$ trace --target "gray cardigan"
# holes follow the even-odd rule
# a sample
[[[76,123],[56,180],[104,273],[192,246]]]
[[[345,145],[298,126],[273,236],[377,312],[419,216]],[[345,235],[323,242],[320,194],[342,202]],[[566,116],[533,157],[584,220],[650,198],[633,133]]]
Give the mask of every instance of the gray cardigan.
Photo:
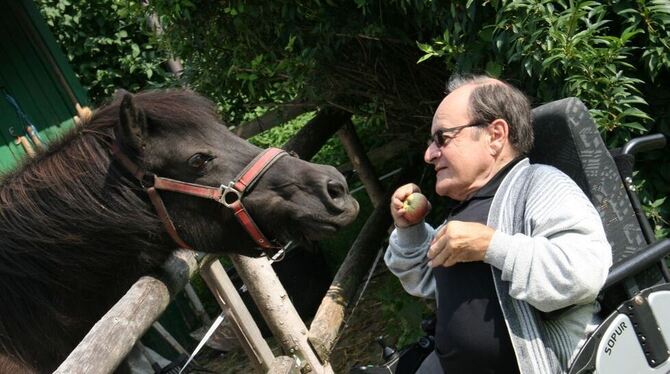
[[[599,308],[595,298],[603,285],[612,262],[611,248],[608,242],[598,213],[580,188],[567,176],[553,167],[538,164],[530,165],[528,159],[524,159],[512,168],[501,184],[494,197],[486,224],[496,230],[483,261],[492,265],[492,273],[497,293],[520,369],[521,374],[552,373],[565,372],[589,333],[595,329],[600,321],[596,314]],[[384,259],[388,267],[400,280],[406,291],[418,297],[435,298],[435,281],[425,255],[436,230],[425,222],[406,228],[397,228],[391,235]],[[545,313],[567,308],[556,316]]]

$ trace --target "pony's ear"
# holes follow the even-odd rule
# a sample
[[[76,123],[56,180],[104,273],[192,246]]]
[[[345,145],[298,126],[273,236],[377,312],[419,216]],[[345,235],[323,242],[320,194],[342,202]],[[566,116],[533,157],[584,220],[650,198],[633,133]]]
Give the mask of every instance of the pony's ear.
[[[119,141],[124,145],[140,153],[145,147],[145,142],[147,134],[147,124],[146,117],[143,111],[135,106],[133,95],[125,91],[120,93],[122,96],[120,107],[120,118],[116,129],[117,141]]]

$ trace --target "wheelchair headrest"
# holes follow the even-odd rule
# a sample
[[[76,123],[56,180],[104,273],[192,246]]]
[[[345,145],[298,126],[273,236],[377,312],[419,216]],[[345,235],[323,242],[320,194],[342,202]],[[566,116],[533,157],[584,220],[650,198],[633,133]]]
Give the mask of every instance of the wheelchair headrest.
[[[617,168],[596,127],[586,107],[578,98],[567,98],[543,105],[533,110],[533,123],[535,135],[534,148],[530,155],[531,162],[552,165],[570,176],[582,189],[591,200],[601,216],[608,239],[612,247],[614,264],[646,247],[646,243]]]

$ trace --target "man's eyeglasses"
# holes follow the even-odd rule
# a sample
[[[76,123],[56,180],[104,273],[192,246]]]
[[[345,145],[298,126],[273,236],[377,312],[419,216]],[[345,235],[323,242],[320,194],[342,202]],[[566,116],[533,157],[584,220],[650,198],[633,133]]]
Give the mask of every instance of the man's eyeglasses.
[[[459,132],[463,129],[471,127],[485,126],[489,124],[485,122],[476,122],[468,124],[449,128],[442,128],[433,133],[430,139],[428,139],[427,145],[429,146],[434,143],[440,148],[441,148],[448,144],[452,139],[456,137]]]

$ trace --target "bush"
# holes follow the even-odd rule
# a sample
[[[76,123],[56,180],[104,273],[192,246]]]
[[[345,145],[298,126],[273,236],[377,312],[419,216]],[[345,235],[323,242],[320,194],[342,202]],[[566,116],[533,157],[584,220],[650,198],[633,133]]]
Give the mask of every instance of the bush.
[[[93,103],[99,104],[114,93],[118,87],[133,92],[148,88],[161,87],[172,84],[172,76],[166,72],[162,65],[168,58],[168,53],[158,48],[156,43],[146,25],[146,19],[141,12],[139,2],[133,2],[114,0],[36,0],[38,7],[63,51],[66,55],[82,85],[86,88]]]

